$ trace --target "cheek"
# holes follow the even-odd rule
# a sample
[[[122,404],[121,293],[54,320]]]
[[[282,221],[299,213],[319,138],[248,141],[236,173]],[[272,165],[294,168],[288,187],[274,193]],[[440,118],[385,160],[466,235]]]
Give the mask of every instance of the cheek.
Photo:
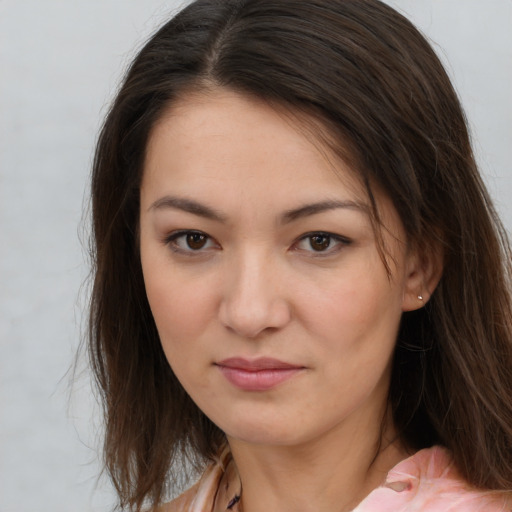
[[[161,274],[154,279],[150,276],[146,278],[146,291],[152,312],[163,343],[167,343],[172,340],[178,341],[192,338],[204,328],[205,324],[212,319],[214,310],[212,292],[205,286],[195,286],[191,283],[180,279],[174,272],[171,278],[167,278]]]
[[[190,272],[180,266],[171,264],[170,259],[160,250],[152,250],[141,245],[141,257],[146,293],[164,350],[169,358],[175,353],[185,350],[193,350],[188,340],[200,339],[200,335],[214,316],[215,306],[214,290],[219,289],[208,278],[198,279],[191,276]]]
[[[188,279],[183,279],[179,272],[175,271],[151,274],[146,276],[146,289],[149,302],[159,335],[162,347],[168,362],[176,376],[191,396],[210,396],[210,383],[204,371],[212,361],[213,355],[207,342],[209,336],[204,336],[212,322],[213,314],[211,291],[202,285],[193,286]],[[200,353],[203,357],[197,358]]]
[[[216,301],[214,290],[218,290],[218,283],[213,283],[211,278],[204,276],[195,279],[185,270],[166,261],[163,264],[156,259],[147,258],[143,264],[146,271],[144,275],[147,296],[166,358],[174,373],[182,385],[201,410],[207,411],[217,418],[221,414],[214,408],[218,406],[218,399],[215,395],[216,390],[209,371],[212,362],[215,358],[215,353],[211,346],[212,321],[215,317]]]
[[[302,305],[303,317],[308,319],[307,326],[310,331],[320,333],[327,340],[334,340],[334,348],[341,352],[351,349],[358,351],[369,345],[375,348],[375,352],[379,352],[379,347],[389,351],[394,345],[401,316],[401,306],[402,288],[400,283],[391,284],[380,260],[365,265],[349,268],[335,279],[327,280],[308,294],[308,301]]]

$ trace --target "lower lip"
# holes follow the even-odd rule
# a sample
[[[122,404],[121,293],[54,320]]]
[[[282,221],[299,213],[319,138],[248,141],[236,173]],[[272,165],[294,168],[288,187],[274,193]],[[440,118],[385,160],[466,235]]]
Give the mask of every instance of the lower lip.
[[[225,378],[232,384],[238,388],[247,391],[264,391],[269,390],[290,379],[303,370],[301,368],[271,369],[267,369],[255,371],[250,371],[242,369],[223,366],[218,366]]]

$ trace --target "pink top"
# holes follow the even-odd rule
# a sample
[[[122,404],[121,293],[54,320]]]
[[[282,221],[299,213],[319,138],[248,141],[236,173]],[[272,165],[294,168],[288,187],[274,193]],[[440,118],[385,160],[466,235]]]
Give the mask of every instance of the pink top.
[[[388,474],[385,483],[371,492],[352,512],[512,512],[512,493],[504,492],[477,490],[468,485],[459,475],[447,450],[440,447],[433,447],[421,451],[397,464]],[[230,452],[227,448],[221,455],[218,462],[208,467],[198,483],[163,508],[161,512],[213,512],[238,511],[239,483]]]

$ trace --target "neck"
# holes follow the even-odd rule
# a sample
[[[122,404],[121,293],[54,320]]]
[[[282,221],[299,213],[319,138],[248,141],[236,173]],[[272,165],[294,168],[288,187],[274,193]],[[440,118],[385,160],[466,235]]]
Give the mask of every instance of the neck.
[[[372,433],[358,425],[327,433],[318,440],[297,446],[277,446],[253,445],[234,439],[228,439],[243,488],[242,505],[243,512],[266,512],[270,510],[278,510],[282,512],[349,512],[372,490],[383,483],[389,470],[407,455],[400,441],[391,442],[394,431],[387,428],[383,436],[379,426]]]

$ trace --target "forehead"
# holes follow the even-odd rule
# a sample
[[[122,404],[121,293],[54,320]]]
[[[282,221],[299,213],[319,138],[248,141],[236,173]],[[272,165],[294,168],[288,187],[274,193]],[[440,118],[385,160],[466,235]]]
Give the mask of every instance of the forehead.
[[[336,155],[327,142],[328,134],[318,121],[310,116],[223,89],[212,91],[189,93],[171,105],[156,124],[149,136],[142,184],[163,178],[176,184],[199,185],[201,181],[223,182],[227,185],[238,181],[244,183],[246,192],[259,185],[278,186],[290,195],[298,187],[304,192],[315,189],[332,190],[333,194],[340,193],[340,187],[359,200],[366,199],[366,191],[358,175],[340,156]]]

